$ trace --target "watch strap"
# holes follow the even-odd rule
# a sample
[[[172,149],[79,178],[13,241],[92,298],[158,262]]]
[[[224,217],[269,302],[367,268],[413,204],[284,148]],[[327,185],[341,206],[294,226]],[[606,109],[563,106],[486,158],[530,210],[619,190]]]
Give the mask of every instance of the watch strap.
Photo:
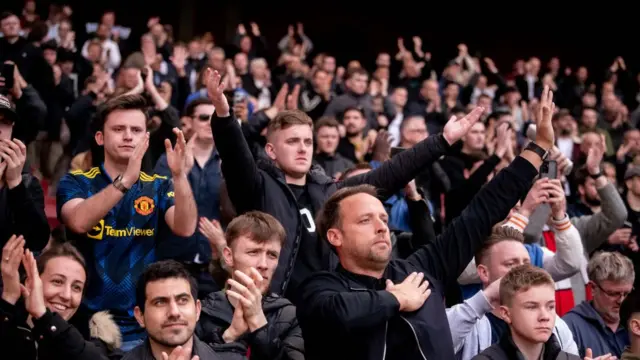
[[[122,175],[118,175],[114,181],[112,182],[113,186],[124,194],[129,190],[121,181],[122,177]]]
[[[533,152],[540,156],[541,160],[545,160],[548,154],[548,151],[536,144],[535,142],[531,141],[526,147],[524,150],[528,150]]]
[[[590,177],[595,180],[602,176],[603,176],[603,174],[602,170],[599,170],[597,174],[589,174]]]

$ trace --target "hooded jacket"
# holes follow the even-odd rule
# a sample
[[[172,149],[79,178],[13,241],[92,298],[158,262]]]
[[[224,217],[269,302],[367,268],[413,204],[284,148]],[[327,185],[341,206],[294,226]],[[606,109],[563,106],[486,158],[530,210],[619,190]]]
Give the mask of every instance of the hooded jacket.
[[[262,305],[264,314],[267,319],[267,325],[251,333],[246,334],[234,342],[226,343],[221,336],[231,324],[235,308],[231,305],[223,290],[211,294],[202,301],[202,311],[196,329],[196,333],[200,339],[210,345],[213,349],[227,360],[235,359],[268,360],[304,360],[304,344],[301,331],[296,318],[296,308],[288,299],[275,295],[268,295],[263,297]],[[250,352],[250,358],[246,354]]]
[[[620,358],[626,346],[630,344],[627,330],[621,324],[615,333],[605,324],[602,318],[593,306],[591,302],[582,302],[566,314],[563,318],[571,330],[578,347],[580,356],[584,357],[587,348],[591,348],[593,353],[594,357],[601,356],[609,353]]]

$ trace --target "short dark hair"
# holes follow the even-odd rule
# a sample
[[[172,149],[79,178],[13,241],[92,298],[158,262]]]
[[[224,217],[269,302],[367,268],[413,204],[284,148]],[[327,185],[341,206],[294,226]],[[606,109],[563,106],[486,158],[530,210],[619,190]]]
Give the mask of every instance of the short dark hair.
[[[163,260],[154,263],[148,266],[141,275],[136,284],[136,303],[142,312],[144,312],[146,297],[146,287],[148,283],[155,281],[172,278],[183,279],[189,282],[191,294],[194,300],[197,300],[198,290],[198,285],[194,278],[190,274],[184,265],[174,260]]]
[[[57,243],[46,249],[40,255],[36,260],[38,271],[41,275],[44,271],[48,262],[55,258],[62,257],[66,257],[75,261],[81,265],[84,270],[88,281],[88,276],[86,262],[83,256],[71,243],[66,242],[64,243]]]
[[[492,233],[484,243],[483,241],[481,248],[476,252],[475,257],[475,262],[477,266],[485,262],[490,249],[496,244],[505,241],[516,241],[524,244],[524,236],[521,232],[516,229],[509,226],[497,225],[493,228]]]
[[[147,120],[149,117],[147,106],[147,102],[144,96],[140,95],[122,95],[108,100],[99,106],[96,113],[93,123],[94,131],[102,131],[107,118],[111,113],[117,110],[139,110],[143,112]]]
[[[282,225],[276,218],[269,214],[258,211],[250,211],[233,219],[228,226],[225,234],[225,238],[230,248],[237,238],[241,236],[246,236],[255,242],[262,243],[269,241],[275,238],[283,247],[286,237],[286,233]]]
[[[319,211],[316,218],[316,223],[320,236],[325,237],[328,230],[336,226],[340,226],[341,217],[340,216],[340,203],[347,198],[362,193],[368,194],[374,197],[378,196],[376,188],[372,185],[365,184],[351,187],[345,187],[332,194]]]
[[[368,77],[369,75],[367,71],[363,68],[359,67],[355,68],[354,68],[347,72],[345,80],[348,80],[352,78],[357,75],[363,75]]]
[[[337,120],[333,117],[327,116],[323,116],[319,118],[315,124],[315,129],[316,131],[323,127],[329,127],[339,129],[339,125],[340,125]]]
[[[313,122],[311,118],[305,113],[299,110],[285,110],[278,113],[275,118],[270,121],[267,128],[267,138],[269,138],[277,131],[285,129],[291,126],[298,125],[306,125],[310,126],[313,131]]]
[[[186,105],[184,113],[185,116],[192,117],[194,114],[197,107],[201,105],[213,105],[213,102],[207,97],[201,97],[203,98],[198,98],[192,101]]]
[[[518,292],[527,291],[532,287],[547,286],[555,289],[555,283],[549,274],[543,269],[530,264],[524,264],[513,268],[501,279],[500,284],[499,296],[501,305],[509,305]]]

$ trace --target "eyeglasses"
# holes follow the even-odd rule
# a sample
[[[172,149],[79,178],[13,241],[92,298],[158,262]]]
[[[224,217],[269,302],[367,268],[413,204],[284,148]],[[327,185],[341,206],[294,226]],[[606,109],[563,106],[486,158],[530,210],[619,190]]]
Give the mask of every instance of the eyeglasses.
[[[632,287],[631,291],[627,292],[613,292],[606,290],[599,285],[598,283],[594,282],[593,282],[604,294],[613,299],[621,298],[625,299],[624,298],[628,297],[630,293],[634,290],[634,287]]]
[[[211,115],[203,114],[201,114],[197,116],[197,119],[204,122],[205,121],[209,121],[211,119]]]

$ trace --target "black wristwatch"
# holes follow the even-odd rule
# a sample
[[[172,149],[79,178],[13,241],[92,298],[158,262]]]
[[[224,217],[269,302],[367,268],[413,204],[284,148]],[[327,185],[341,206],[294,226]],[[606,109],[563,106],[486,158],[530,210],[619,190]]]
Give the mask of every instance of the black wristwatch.
[[[589,174],[589,175],[592,179],[596,180],[600,177],[604,175],[603,174],[602,170],[599,170],[597,174]]]
[[[113,186],[124,194],[130,189],[123,184],[122,183],[122,175],[118,175],[113,182]]]
[[[548,154],[548,151],[544,149],[535,143],[536,142],[531,141],[529,143],[524,150],[528,150],[533,152],[540,156],[541,160],[545,160]]]

